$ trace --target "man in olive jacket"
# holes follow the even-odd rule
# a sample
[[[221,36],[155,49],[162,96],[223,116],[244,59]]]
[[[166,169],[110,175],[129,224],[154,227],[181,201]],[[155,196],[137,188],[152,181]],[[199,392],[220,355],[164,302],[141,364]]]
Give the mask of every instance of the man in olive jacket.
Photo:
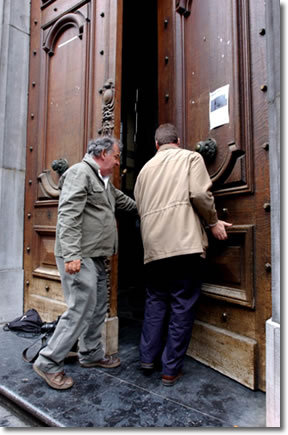
[[[208,242],[204,226],[210,227],[212,234],[218,239],[223,240],[227,238],[225,227],[232,225],[218,219],[213,196],[210,190],[212,184],[202,157],[199,153],[180,148],[180,141],[175,127],[170,124],[161,124],[155,134],[157,154],[144,165],[137,178],[134,191],[138,212],[141,219],[141,231],[144,249],[144,260],[147,279],[145,312],[140,345],[141,365],[143,369],[153,369],[156,362],[161,359],[162,365],[162,383],[167,386],[173,385],[180,376],[184,358],[190,340],[195,314],[195,307],[200,294],[201,284],[201,256],[204,257]]]
[[[34,371],[45,380],[49,386],[55,389],[67,389],[72,387],[73,381],[71,377],[65,375],[63,370],[65,358],[78,339],[78,353],[80,365],[84,367],[97,367],[110,368],[117,367],[120,363],[119,358],[104,355],[101,337],[101,333],[107,311],[107,290],[105,266],[104,259],[116,253],[118,244],[115,214],[115,209],[122,209],[137,214],[136,202],[114,187],[109,180],[114,168],[120,164],[120,144],[115,138],[103,137],[89,142],[87,153],[81,162],[74,165],[65,172],[61,178],[59,186],[61,190],[58,209],[58,218],[56,232],[55,254],[58,269],[60,273],[67,309],[61,317],[53,335],[46,346],[40,353],[33,366]]]

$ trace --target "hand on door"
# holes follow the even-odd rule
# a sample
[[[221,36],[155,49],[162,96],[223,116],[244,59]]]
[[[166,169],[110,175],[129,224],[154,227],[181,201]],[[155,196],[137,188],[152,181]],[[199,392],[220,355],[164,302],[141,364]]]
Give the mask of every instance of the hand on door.
[[[79,272],[81,267],[81,261],[82,260],[79,259],[75,260],[68,262],[65,263],[65,272],[69,273],[70,274],[74,274]]]
[[[213,235],[216,239],[220,240],[224,240],[228,238],[227,234],[226,229],[225,227],[229,227],[233,225],[232,224],[221,220],[218,220],[217,224],[210,228]]]

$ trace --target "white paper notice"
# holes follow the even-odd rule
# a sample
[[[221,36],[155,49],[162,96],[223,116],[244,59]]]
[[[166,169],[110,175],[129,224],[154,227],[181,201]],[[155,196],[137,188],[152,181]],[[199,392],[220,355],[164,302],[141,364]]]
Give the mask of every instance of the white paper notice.
[[[228,106],[229,96],[229,85],[226,85],[210,93],[209,104],[209,112],[210,130],[222,125],[229,123],[229,110]]]

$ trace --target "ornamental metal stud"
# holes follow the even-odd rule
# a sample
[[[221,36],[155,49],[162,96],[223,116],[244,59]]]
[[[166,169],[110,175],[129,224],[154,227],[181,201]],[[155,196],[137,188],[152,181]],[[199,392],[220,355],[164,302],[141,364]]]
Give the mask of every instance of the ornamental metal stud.
[[[261,85],[261,88],[260,88],[262,92],[266,92],[268,88],[266,84]]]

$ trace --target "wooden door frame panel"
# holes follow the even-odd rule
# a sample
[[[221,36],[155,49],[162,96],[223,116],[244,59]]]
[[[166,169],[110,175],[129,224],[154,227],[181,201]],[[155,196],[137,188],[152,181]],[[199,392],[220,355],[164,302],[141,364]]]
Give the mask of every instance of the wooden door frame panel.
[[[41,6],[35,0],[31,6],[31,41],[28,108],[30,115],[27,122],[26,185],[24,251],[25,288],[24,295],[25,309],[30,308],[37,291],[32,288],[32,294],[30,290],[33,278],[38,284],[40,299],[45,295],[45,288],[49,289],[59,285],[60,279],[58,272],[48,273],[38,264],[38,260],[32,258],[40,244],[39,235],[44,235],[49,240],[51,234],[55,234],[58,201],[56,187],[49,176],[49,169],[45,167],[45,159],[44,150],[40,149],[40,138],[43,145],[45,140],[46,120],[44,114],[44,107],[47,103],[47,78],[50,57],[48,53],[53,56],[53,49],[51,45],[63,27],[69,25],[75,25],[79,28],[78,37],[84,35],[80,26],[85,25],[84,36],[86,40],[85,93],[85,136],[83,140],[83,152],[85,152],[88,138],[98,137],[103,126],[103,116],[105,105],[103,87],[107,80],[111,79],[114,88],[115,100],[113,111],[113,122],[110,133],[120,138],[121,100],[122,21],[123,7],[123,0],[93,0],[89,1],[65,0],[43,2]],[[109,315],[104,333],[106,344],[106,352],[113,353],[118,351],[118,342],[117,292],[118,288],[118,259],[117,255],[111,258],[109,269],[110,281],[109,279],[110,299]],[[51,225],[46,225],[42,218],[47,209],[52,217]],[[120,187],[119,169],[114,171],[113,180],[116,187]],[[75,14],[76,10],[84,8],[85,18],[80,22]],[[37,194],[40,182],[47,195],[41,195],[41,201]],[[43,320],[56,320],[51,317]],[[60,306],[64,306],[63,302],[59,301]]]
[[[213,190],[220,219],[232,221],[235,231],[244,228],[243,247],[251,261],[250,265],[246,262],[247,275],[245,279],[247,284],[245,295],[238,295],[227,288],[224,296],[219,289],[205,283],[203,287],[203,297],[213,309],[218,299],[217,314],[211,319],[211,325],[217,329],[217,334],[223,329],[221,313],[228,311],[227,330],[233,333],[232,324],[245,346],[251,337],[251,357],[247,371],[254,367],[258,372],[255,377],[250,377],[247,386],[252,389],[259,388],[265,391],[265,321],[271,314],[269,299],[269,277],[264,265],[269,262],[269,214],[264,206],[269,203],[269,173],[266,166],[269,156],[263,145],[268,142],[267,128],[265,122],[267,103],[265,96],[266,64],[262,65],[265,58],[265,39],[258,29],[265,28],[265,12],[262,8],[261,1],[231,0],[233,20],[237,23],[233,28],[234,49],[233,54],[236,61],[232,77],[237,95],[237,101],[231,98],[231,104],[237,105],[233,108],[235,118],[233,142],[227,144],[229,154],[225,163],[216,171],[212,171]],[[180,14],[175,10],[173,1],[158,0],[159,61],[158,66],[159,76],[158,80],[159,98],[159,123],[172,122],[177,126],[179,134],[185,145],[187,137],[186,132],[188,128],[185,103],[185,23],[192,19],[192,14]],[[245,183],[239,186],[221,186],[220,181],[227,179],[233,167],[231,160],[235,158],[235,162],[242,158],[245,152]],[[235,317],[238,310],[244,313],[250,326],[247,330],[240,325],[235,328]],[[267,244],[261,248],[260,235],[267,232]],[[211,335],[216,333],[207,323],[201,328]],[[177,3],[187,9],[188,1],[184,0]],[[228,366],[222,372],[230,376]],[[238,203],[235,195],[241,199],[242,208]],[[237,379],[242,382],[247,373]],[[197,335],[200,330],[196,328],[193,334]],[[163,28],[165,18],[167,21],[166,28]],[[250,219],[247,214],[249,208],[251,214]],[[263,166],[258,162],[263,158]],[[203,320],[206,313],[202,310]],[[165,39],[160,36],[165,33]],[[165,101],[165,95],[170,96]],[[255,268],[251,274],[251,267]],[[203,344],[203,351],[207,343]]]
[[[64,15],[55,17],[55,19],[49,21],[50,27],[45,23],[41,26],[42,30],[41,71],[41,75],[43,86],[40,91],[39,110],[43,115],[39,120],[39,131],[42,132],[41,137],[41,143],[39,148],[41,152],[38,156],[38,177],[42,178],[42,186],[44,181],[51,185],[51,194],[54,188],[54,197],[58,198],[57,189],[57,185],[53,186],[49,178],[51,170],[46,167],[47,131],[47,117],[44,115],[47,113],[48,101],[49,66],[52,56],[54,56],[54,48],[55,40],[69,27],[74,27],[79,30],[78,37],[86,44],[85,53],[85,70],[86,74],[83,79],[83,93],[82,102],[87,105],[83,107],[83,113],[78,114],[82,119],[84,133],[83,138],[82,150],[84,151],[87,143],[88,117],[88,98],[90,91],[89,75],[86,73],[89,69],[90,59],[88,55],[90,51],[90,34],[89,30],[90,24],[90,8],[83,1],[78,4],[78,8],[75,13],[70,12]],[[79,10],[86,6],[86,18]],[[42,110],[40,106],[42,104]]]
[[[243,193],[252,193],[254,188],[253,171],[253,147],[250,145],[253,143],[252,122],[252,110],[250,98],[251,93],[250,52],[249,1],[243,0],[231,0],[231,4],[232,12],[231,21],[238,24],[232,26],[233,34],[233,53],[232,58],[234,59],[233,68],[233,93],[229,99],[233,106],[234,118],[241,121],[234,123],[234,135],[227,144],[227,152],[225,160],[219,167],[209,172],[213,183],[213,192],[215,196],[229,195]],[[183,86],[182,95],[184,96],[187,88],[186,59],[185,54],[187,47],[185,41],[185,27],[193,17],[190,15],[180,15],[181,23],[181,32],[175,45],[176,49],[182,54],[182,79]],[[242,161],[245,155],[245,165],[243,165],[241,172],[245,173],[244,182],[239,186],[218,187],[229,177],[237,161]],[[183,110],[182,115],[185,120],[183,137],[186,141],[188,124],[188,111],[185,105],[185,98],[183,97],[183,102],[182,106]],[[196,148],[196,144],[190,144],[191,149]]]

